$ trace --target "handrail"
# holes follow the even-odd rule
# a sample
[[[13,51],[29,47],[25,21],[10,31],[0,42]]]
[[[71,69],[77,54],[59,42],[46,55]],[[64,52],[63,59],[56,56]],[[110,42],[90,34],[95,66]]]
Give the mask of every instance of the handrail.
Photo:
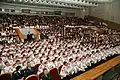
[[[109,70],[114,67],[118,64],[120,64],[120,56],[118,56],[114,58],[96,67],[78,76],[71,79],[72,80],[94,80],[95,79]]]

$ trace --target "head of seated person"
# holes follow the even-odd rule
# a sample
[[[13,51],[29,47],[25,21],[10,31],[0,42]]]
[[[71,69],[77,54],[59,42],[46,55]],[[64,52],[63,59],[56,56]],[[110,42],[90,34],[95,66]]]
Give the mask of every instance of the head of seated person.
[[[21,66],[17,66],[15,71],[13,72],[12,76],[12,80],[17,80],[22,78],[22,71],[21,73],[22,67]]]
[[[44,68],[43,71],[44,75],[47,75],[49,72],[47,68]]]

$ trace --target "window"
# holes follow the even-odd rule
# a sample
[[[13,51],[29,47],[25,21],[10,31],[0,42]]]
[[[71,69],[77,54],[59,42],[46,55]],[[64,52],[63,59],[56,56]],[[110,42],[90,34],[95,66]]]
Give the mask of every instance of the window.
[[[49,15],[54,15],[54,12],[49,12]]]
[[[22,13],[30,13],[31,10],[29,9],[22,9]]]
[[[5,12],[9,12],[9,9],[5,9]]]
[[[13,9],[11,9],[11,12],[15,12],[15,10]]]
[[[38,11],[36,11],[36,14],[40,14],[40,12]]]
[[[61,11],[54,11],[55,15],[61,15]]]
[[[45,14],[45,12],[41,12],[41,14]]]

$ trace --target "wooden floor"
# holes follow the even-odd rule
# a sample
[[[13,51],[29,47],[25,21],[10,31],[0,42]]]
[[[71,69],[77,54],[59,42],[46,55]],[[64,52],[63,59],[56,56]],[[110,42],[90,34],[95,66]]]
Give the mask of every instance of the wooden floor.
[[[78,76],[70,80],[94,80],[95,79],[107,71],[115,66],[120,63],[120,56],[118,56],[114,58],[96,67]]]

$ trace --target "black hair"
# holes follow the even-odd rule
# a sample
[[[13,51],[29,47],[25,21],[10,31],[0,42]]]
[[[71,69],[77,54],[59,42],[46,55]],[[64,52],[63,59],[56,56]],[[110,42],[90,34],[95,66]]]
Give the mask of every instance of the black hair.
[[[43,71],[47,70],[47,68],[44,68]]]
[[[74,59],[70,58],[69,61],[72,61]]]
[[[9,63],[7,62],[6,60],[5,64]]]
[[[64,66],[67,62],[63,62]]]
[[[17,72],[21,67],[22,66],[17,66],[16,68]]]

